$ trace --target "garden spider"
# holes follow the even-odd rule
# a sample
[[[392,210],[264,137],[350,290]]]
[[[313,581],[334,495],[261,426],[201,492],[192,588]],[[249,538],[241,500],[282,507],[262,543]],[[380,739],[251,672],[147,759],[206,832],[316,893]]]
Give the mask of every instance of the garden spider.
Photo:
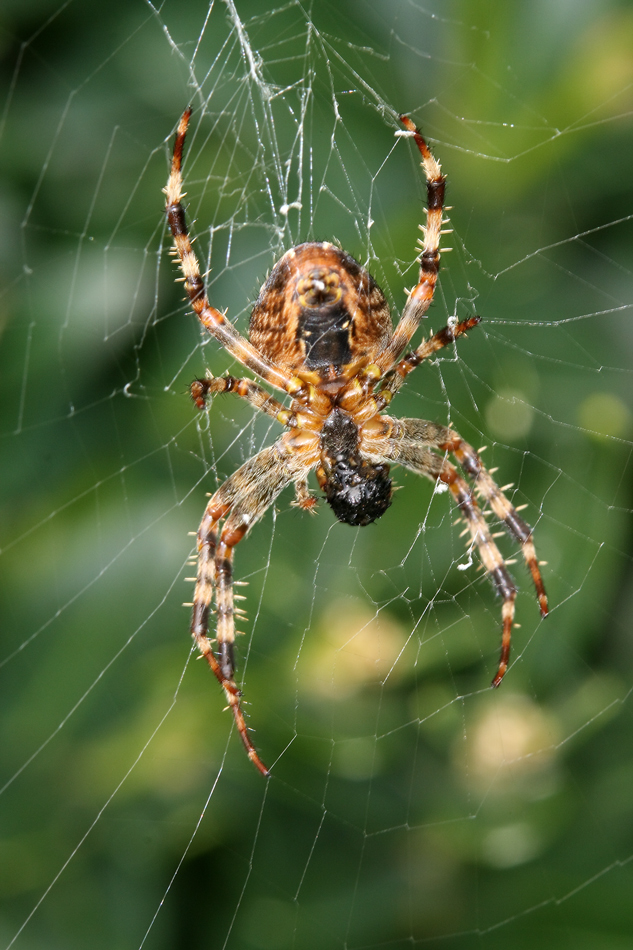
[[[210,305],[187,229],[182,203],[182,154],[191,112],[188,108],[179,123],[167,189],[166,211],[189,300],[203,327],[241,364],[293,400],[287,409],[255,381],[227,376],[194,380],[190,391],[200,410],[210,394],[233,392],[282,424],[286,430],[279,439],[243,464],[210,498],[197,534],[198,563],[191,630],[195,643],[224,690],[248,756],[262,774],[269,775],[249,736],[235,679],[234,640],[233,550],[286,486],[294,483],[298,507],[311,511],[317,503],[306,482],[312,470],[338,520],[349,525],[367,525],[382,516],[391,503],[390,463],[399,464],[446,486],[465,519],[473,544],[502,601],[502,642],[499,666],[491,686],[498,687],[507,669],[517,590],[474,495],[478,495],[520,545],[536,590],[542,617],[549,609],[530,530],[482,464],[477,453],[451,428],[419,419],[395,419],[382,413],[414,367],[480,323],[476,316],[450,324],[402,356],[432,302],[439,269],[445,178],[418,129],[407,115],[399,117],[420,151],[427,184],[428,206],[419,261],[419,281],[408,296],[401,319],[393,331],[389,307],[375,280],[346,252],[327,242],[308,242],[288,250],[275,265],[260,292],[251,315],[248,340],[240,335],[224,314]],[[213,595],[215,595],[216,641],[207,636]],[[474,485],[474,493],[450,460],[451,455]]]

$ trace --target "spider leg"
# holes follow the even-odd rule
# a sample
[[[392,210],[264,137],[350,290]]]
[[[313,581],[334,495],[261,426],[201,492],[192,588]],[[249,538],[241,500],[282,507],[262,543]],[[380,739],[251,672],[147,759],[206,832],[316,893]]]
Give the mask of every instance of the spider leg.
[[[442,464],[437,477],[447,485],[463,515],[471,535],[472,542],[477,548],[483,564],[503,602],[502,607],[502,642],[498,668],[491,684],[494,688],[499,686],[507,669],[510,655],[512,626],[514,622],[517,588],[506,567],[502,556],[493,539],[484,516],[467,484],[451,463],[445,460],[439,460]]]
[[[208,624],[212,596],[216,574],[216,558],[218,547],[215,526],[221,517],[221,510],[210,511],[208,507],[198,533],[198,574],[195,593],[191,632],[200,652],[223,688],[240,736],[250,759],[264,776],[270,774],[254,747],[249,735],[240,700],[240,691],[235,682],[233,667],[227,675],[226,664],[218,661],[208,637]],[[231,604],[231,621],[233,616],[232,603]],[[229,580],[231,580],[229,560]]]
[[[234,358],[272,385],[293,395],[305,387],[302,381],[285,372],[264,358],[248,340],[242,336],[224,315],[209,303],[200,271],[199,264],[191,243],[182,204],[182,158],[185,139],[192,111],[189,107],[181,118],[177,132],[168,184],[164,190],[166,195],[166,212],[180,262],[186,291],[193,309],[201,323],[210,334],[221,343]]]
[[[477,492],[490,506],[495,515],[504,525],[509,534],[520,543],[524,559],[530,571],[538,599],[541,614],[544,618],[548,613],[548,601],[539,567],[532,536],[532,529],[520,516],[484,466],[477,452],[456,433],[451,430],[444,430],[445,439],[439,447],[452,453],[462,468],[473,480]]]
[[[409,294],[400,320],[388,344],[375,361],[383,374],[389,371],[411,339],[428,309],[433,299],[440,263],[440,238],[442,231],[445,187],[445,177],[441,172],[440,163],[434,158],[423,137],[410,118],[406,116],[400,116],[402,123],[414,139],[422,158],[421,164],[425,172],[427,187],[427,201],[426,226],[422,226],[424,237],[421,248],[419,278],[418,283]]]
[[[473,316],[453,325],[448,325],[423,342],[414,350],[397,363],[380,385],[379,396],[389,392],[393,396],[401,387],[408,374],[425,360],[444,347],[453,343],[468,331],[479,324],[481,317]]]
[[[241,693],[235,682],[235,609],[233,587],[233,549],[243,539],[254,523],[259,520],[280,492],[293,481],[304,480],[308,471],[299,454],[289,455],[285,445],[280,440],[245,463],[217,490],[208,503],[198,533],[198,568],[192,615],[191,634],[200,651],[223,688],[241,738],[250,759],[262,774],[268,775],[268,770],[260,758],[251,741],[241,705]],[[216,631],[217,651],[213,650],[208,634],[210,611],[215,591],[217,626]],[[217,523],[226,518],[218,537]]]
[[[284,406],[257,383],[251,380],[238,378],[228,375],[221,377],[208,376],[202,379],[197,379],[192,382],[190,389],[192,400],[200,410],[206,409],[206,396],[216,394],[233,393],[239,396],[256,408],[283,424],[288,426],[292,425],[293,414],[286,410]]]
[[[532,576],[542,617],[548,614],[548,603],[534,547],[531,528],[520,517],[483,465],[474,449],[449,428],[416,419],[394,420],[392,434],[369,440],[363,450],[374,460],[396,462],[433,480],[439,480],[447,485],[456,503],[464,515],[473,543],[477,548],[485,569],[503,600],[502,613],[502,646],[498,670],[492,682],[493,688],[500,684],[508,665],[517,590],[491,534],[485,518],[470,488],[449,460],[436,454],[433,449],[453,454],[466,474],[473,479],[475,491],[490,507],[509,532],[521,545],[523,556]]]

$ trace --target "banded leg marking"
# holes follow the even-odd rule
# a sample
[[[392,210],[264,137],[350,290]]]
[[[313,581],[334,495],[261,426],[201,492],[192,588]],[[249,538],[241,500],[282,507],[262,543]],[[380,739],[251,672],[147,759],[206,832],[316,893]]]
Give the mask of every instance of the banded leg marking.
[[[218,542],[216,526],[225,515],[231,506],[216,502],[217,492],[207,506],[198,534],[198,569],[196,586],[194,595],[191,634],[200,652],[223,688],[240,736],[248,756],[261,773],[266,776],[270,773],[256,751],[250,738],[240,702],[240,691],[235,682],[234,642],[235,638],[233,585],[232,568],[233,548],[246,534],[248,525],[238,518],[230,517],[223,527]],[[216,618],[217,658],[208,635],[209,620],[214,588],[216,600]]]
[[[206,409],[206,396],[211,395],[229,393],[233,393],[239,396],[256,408],[285,425],[292,425],[293,415],[284,406],[257,383],[251,380],[238,378],[228,375],[221,377],[209,377],[194,380],[190,387],[191,398],[199,410]]]
[[[442,231],[445,188],[445,177],[441,172],[440,163],[434,158],[423,137],[411,119],[404,115],[399,117],[406,129],[413,137],[422,157],[421,163],[426,177],[427,193],[426,225],[421,227],[424,237],[421,243],[420,264],[418,283],[410,293],[400,320],[389,343],[375,361],[382,373],[388,372],[409,342],[427,311],[433,299],[440,265],[440,238]]]
[[[504,525],[509,534],[521,545],[522,555],[530,572],[537,596],[542,618],[546,617],[549,610],[547,597],[539,566],[533,541],[532,529],[520,516],[484,466],[475,450],[455,433],[447,429],[450,438],[440,447],[452,453],[462,468],[473,480],[475,489],[482,499],[489,504],[494,514]]]
[[[391,398],[401,387],[409,373],[425,360],[444,347],[453,343],[471,329],[480,323],[481,317],[473,316],[452,326],[447,326],[433,335],[428,340],[424,341],[412,352],[408,354],[393,368],[386,377],[377,396],[383,396],[389,392]]]
[[[165,192],[166,196],[166,212],[184,278],[184,285],[194,311],[202,324],[227,350],[232,356],[267,382],[283,391],[293,393],[302,388],[302,383],[264,359],[248,340],[243,337],[223,314],[209,304],[196,255],[192,247],[182,203],[182,160],[185,140],[192,111],[189,107],[181,117],[176,136],[170,174]]]
[[[488,524],[471,488],[446,456],[441,457],[435,452],[451,453],[474,484],[473,489],[491,509],[508,531],[521,545],[523,556],[532,576],[542,616],[547,616],[548,603],[534,547],[531,528],[523,521],[482,464],[475,450],[449,428],[419,419],[393,420],[390,433],[367,439],[366,450],[377,461],[398,463],[434,481],[438,479],[446,484],[465,519],[473,544],[477,549],[483,565],[497,591],[503,599],[502,614],[502,644],[498,670],[492,682],[493,687],[499,686],[509,663],[511,635],[514,620],[517,589],[490,531]]]
[[[270,774],[252,744],[241,705],[241,693],[235,682],[235,616],[241,613],[234,605],[233,578],[233,550],[262,516],[282,490],[292,482],[305,482],[308,470],[301,460],[293,458],[282,438],[247,461],[220,486],[208,503],[198,533],[198,572],[193,604],[191,633],[199,649],[224,691],[241,739],[251,760],[263,775]],[[216,648],[215,652],[208,635],[211,604],[214,595],[216,611]],[[218,538],[218,522],[225,519]]]
[[[449,488],[467,523],[473,544],[477,547],[481,560],[498,593],[503,598],[502,611],[502,642],[498,668],[491,684],[495,688],[499,686],[507,669],[510,655],[512,627],[514,622],[517,588],[506,567],[502,555],[494,541],[485,518],[466,482],[458,474],[455,468],[449,462],[444,462],[439,477]]]

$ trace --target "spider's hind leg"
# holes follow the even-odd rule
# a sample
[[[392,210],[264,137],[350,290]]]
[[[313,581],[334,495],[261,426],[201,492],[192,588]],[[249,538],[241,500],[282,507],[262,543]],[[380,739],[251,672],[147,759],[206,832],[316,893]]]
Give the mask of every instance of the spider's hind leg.
[[[427,200],[426,225],[422,227],[424,237],[420,247],[418,283],[410,292],[401,317],[388,344],[375,360],[383,374],[390,370],[412,338],[417,328],[431,305],[434,296],[440,264],[440,238],[442,233],[445,186],[445,177],[442,173],[440,164],[431,153],[425,140],[411,119],[403,114],[400,118],[407,131],[401,134],[407,134],[413,137],[421,156],[421,163],[426,178]]]

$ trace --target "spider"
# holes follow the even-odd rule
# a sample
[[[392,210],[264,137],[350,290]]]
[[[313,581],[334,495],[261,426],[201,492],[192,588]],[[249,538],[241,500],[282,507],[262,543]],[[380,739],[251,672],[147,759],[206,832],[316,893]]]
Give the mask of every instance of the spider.
[[[395,331],[384,295],[369,273],[342,249],[328,242],[307,242],[290,249],[276,263],[262,287],[251,314],[248,340],[238,333],[226,316],[209,303],[184,216],[181,168],[184,144],[192,110],[186,109],[178,126],[166,195],[166,212],[189,301],[203,327],[242,365],[292,400],[288,409],[257,382],[228,375],[194,380],[190,395],[201,411],[212,394],[233,392],[280,423],[286,430],[272,446],[263,449],[234,472],[210,498],[197,533],[198,564],[191,625],[192,638],[222,687],[249,758],[264,776],[270,774],[251,741],[235,679],[235,608],[233,588],[233,550],[286,486],[294,483],[297,506],[312,512],[317,501],[307,484],[312,469],[338,521],[355,526],[366,526],[381,517],[391,504],[392,488],[389,465],[396,463],[447,487],[466,522],[471,542],[502,601],[502,644],[498,668],[491,685],[499,686],[508,666],[517,589],[490,531],[477,496],[519,544],[533,580],[542,616],[547,616],[548,604],[532,538],[532,531],[484,467],[476,451],[450,427],[417,419],[397,419],[383,413],[411,371],[446,345],[450,345],[480,322],[478,315],[453,322],[405,354],[406,349],[432,301],[439,270],[445,184],[445,176],[413,121],[404,115],[399,118],[419,150],[426,179],[428,205],[419,256],[419,282],[410,292]],[[216,620],[215,641],[207,635],[214,597]],[[466,477],[461,476],[452,460],[456,461]]]

